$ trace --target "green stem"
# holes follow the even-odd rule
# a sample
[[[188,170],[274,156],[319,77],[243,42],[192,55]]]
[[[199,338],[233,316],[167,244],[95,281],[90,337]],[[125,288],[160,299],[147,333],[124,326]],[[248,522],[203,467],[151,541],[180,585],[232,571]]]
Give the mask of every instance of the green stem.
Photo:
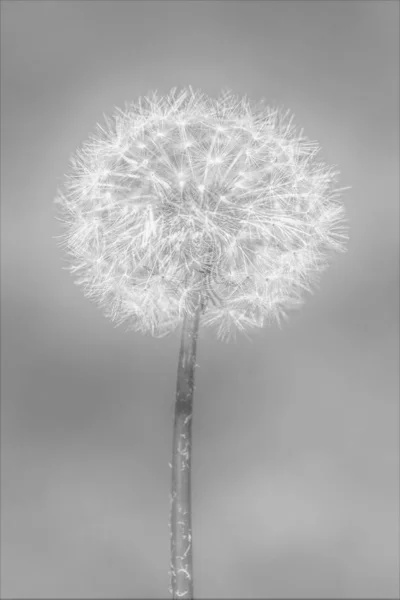
[[[171,538],[171,592],[174,599],[184,598],[188,600],[193,600],[193,568],[192,545],[191,504],[191,461],[193,398],[194,388],[194,377],[196,362],[196,348],[201,311],[203,307],[201,295],[199,291],[196,295],[196,309],[194,315],[186,315],[183,322],[182,329],[177,378],[173,443],[170,534]]]

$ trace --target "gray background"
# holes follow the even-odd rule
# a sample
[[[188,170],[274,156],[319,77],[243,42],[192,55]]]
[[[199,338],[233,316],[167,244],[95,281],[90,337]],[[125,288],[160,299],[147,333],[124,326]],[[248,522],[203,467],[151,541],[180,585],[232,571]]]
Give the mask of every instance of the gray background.
[[[53,237],[61,233],[51,202],[68,168],[69,155],[88,136],[103,114],[156,88],[162,93],[188,84],[214,96],[222,87],[292,109],[297,124],[323,147],[322,158],[342,169],[341,184],[353,186],[344,196],[351,228],[347,254],[336,256],[317,291],[280,331],[277,325],[228,345],[217,341],[207,329],[200,334],[195,400],[193,474],[193,511],[195,586],[197,598],[304,598],[393,597],[398,596],[398,507],[399,210],[398,139],[399,115],[398,2],[104,1],[31,1],[2,1],[1,79],[2,311],[2,467],[1,560],[3,598],[164,598],[168,597],[170,451],[179,333],[159,340],[115,328],[74,284]]]

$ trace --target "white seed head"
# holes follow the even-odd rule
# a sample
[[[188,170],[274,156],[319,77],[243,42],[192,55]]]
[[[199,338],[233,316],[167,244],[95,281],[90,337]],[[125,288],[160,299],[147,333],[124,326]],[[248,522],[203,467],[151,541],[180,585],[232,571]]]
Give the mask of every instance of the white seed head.
[[[71,156],[71,169],[56,199],[62,213],[65,230],[60,245],[66,248],[71,264],[70,271],[77,274],[76,284],[82,285],[85,295],[96,301],[117,326],[125,321],[129,329],[162,337],[178,327],[184,315],[195,311],[193,292],[200,289],[204,300],[203,325],[216,327],[219,339],[229,340],[238,331],[263,326],[265,321],[280,320],[290,308],[301,305],[304,290],[311,291],[319,273],[326,268],[330,251],[345,251],[346,232],[344,208],[340,200],[340,189],[335,188],[337,171],[317,160],[319,145],[296,133],[290,117],[277,109],[252,107],[246,98],[240,99],[228,92],[213,100],[190,88],[179,91],[175,88],[164,98],[155,93],[117,113]]]

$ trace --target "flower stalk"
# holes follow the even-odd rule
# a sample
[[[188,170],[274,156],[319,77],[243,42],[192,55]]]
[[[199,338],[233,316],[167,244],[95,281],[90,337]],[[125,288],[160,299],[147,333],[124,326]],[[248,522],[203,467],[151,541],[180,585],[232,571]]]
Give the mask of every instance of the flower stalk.
[[[170,573],[171,577],[170,592],[174,599],[184,598],[188,600],[193,600],[193,562],[191,508],[191,462],[194,379],[196,363],[196,353],[200,316],[202,309],[202,299],[201,292],[196,292],[194,297],[195,303],[195,314],[185,314],[182,326],[181,341],[178,366],[173,438],[171,501],[170,530],[171,544],[171,558]]]

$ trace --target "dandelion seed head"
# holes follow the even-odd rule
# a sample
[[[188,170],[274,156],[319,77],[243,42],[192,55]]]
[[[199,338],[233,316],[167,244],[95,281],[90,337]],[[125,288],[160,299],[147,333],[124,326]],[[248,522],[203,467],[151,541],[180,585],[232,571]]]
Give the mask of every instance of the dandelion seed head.
[[[151,95],[116,112],[71,158],[70,171],[56,199],[65,229],[60,242],[69,255],[71,271],[87,296],[99,304],[116,325],[126,324],[127,328],[160,337],[176,330],[185,314],[194,312],[193,291],[200,290],[206,302],[201,324],[217,329],[218,338],[229,341],[236,333],[286,318],[289,310],[302,304],[304,292],[312,292],[319,273],[326,269],[331,252],[344,252],[347,239],[344,208],[340,200],[342,190],[336,188],[338,171],[317,159],[319,145],[297,133],[290,114],[267,106],[252,107],[248,99],[225,93],[215,100],[190,88],[174,89],[166,96]]]

